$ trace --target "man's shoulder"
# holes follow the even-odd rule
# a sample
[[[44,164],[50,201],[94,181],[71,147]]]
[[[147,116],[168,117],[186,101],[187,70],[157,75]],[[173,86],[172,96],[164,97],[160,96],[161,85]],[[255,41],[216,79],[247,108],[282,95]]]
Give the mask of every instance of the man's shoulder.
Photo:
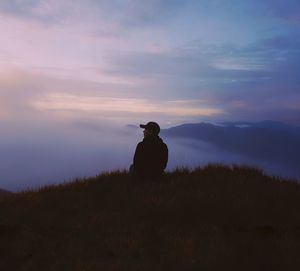
[[[158,147],[161,148],[167,148],[167,144],[159,137],[155,138],[151,138],[145,139],[143,141],[139,142],[137,146],[141,147],[154,148],[152,147],[156,148]]]
[[[137,144],[137,148],[140,148],[144,146],[146,144],[142,141],[141,141]]]
[[[143,148],[147,147],[147,145],[144,140],[142,141],[140,141],[136,146],[137,149],[145,149]]]
[[[164,142],[162,138],[160,138],[160,144],[165,147],[167,148],[167,144]]]

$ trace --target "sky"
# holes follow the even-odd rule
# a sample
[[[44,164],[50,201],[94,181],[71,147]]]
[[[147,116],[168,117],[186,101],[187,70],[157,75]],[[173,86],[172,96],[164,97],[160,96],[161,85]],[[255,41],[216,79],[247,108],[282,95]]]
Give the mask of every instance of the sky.
[[[142,138],[142,130],[129,134],[125,125],[157,121],[163,129],[186,123],[274,120],[300,126],[300,0],[294,0],[120,0],[0,0],[0,188],[15,190],[68,180],[80,176],[92,176],[100,171],[128,168],[132,160],[136,143]],[[170,149],[169,169],[176,166],[201,164],[209,162],[228,162],[253,163],[249,158],[217,149],[202,142],[197,152],[187,144],[168,142]],[[267,169],[275,166],[266,164]]]
[[[274,120],[300,125],[300,2],[296,0],[208,0],[9,0],[0,0],[0,124],[31,125],[48,122],[57,123],[84,121],[90,123],[138,123],[154,119],[165,127],[188,122],[245,120],[249,121]]]

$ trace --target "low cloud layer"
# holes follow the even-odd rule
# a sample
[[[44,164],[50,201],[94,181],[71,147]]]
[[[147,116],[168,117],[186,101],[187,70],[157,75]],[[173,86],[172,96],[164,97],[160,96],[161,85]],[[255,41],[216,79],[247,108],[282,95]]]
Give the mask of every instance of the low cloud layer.
[[[109,123],[104,123],[80,121],[56,123],[42,122],[33,124],[29,122],[1,124],[0,153],[0,188],[14,191],[18,191],[30,188],[37,188],[45,185],[70,181],[75,178],[93,176],[102,172],[121,169],[128,169],[132,162],[135,149],[138,142],[142,140],[142,130],[133,126],[116,126]],[[209,163],[241,164],[260,167],[270,174],[300,178],[296,157],[288,157],[287,163],[280,163],[272,156],[267,159],[259,153],[259,145],[254,140],[261,135],[257,130],[257,137],[253,136],[254,139],[248,142],[254,148],[248,147],[253,155],[247,156],[247,152],[237,151],[238,147],[222,148],[207,140],[200,140],[192,134],[192,138],[168,136],[162,132],[162,137],[169,146],[169,161],[167,170],[172,170],[177,167],[187,167],[191,168],[205,165]],[[275,154],[281,151],[282,146],[273,146]],[[276,138],[280,137],[280,133],[273,132]],[[288,162],[294,161],[295,166]]]

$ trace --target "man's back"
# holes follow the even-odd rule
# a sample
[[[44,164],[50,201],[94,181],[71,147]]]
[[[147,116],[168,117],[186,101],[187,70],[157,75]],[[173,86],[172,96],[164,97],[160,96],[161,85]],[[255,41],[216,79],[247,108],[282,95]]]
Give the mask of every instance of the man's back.
[[[162,175],[167,164],[168,160],[168,150],[167,146],[159,136],[154,136],[152,137],[148,137],[138,144],[135,152],[134,159],[134,169],[140,176],[147,177],[156,177]]]

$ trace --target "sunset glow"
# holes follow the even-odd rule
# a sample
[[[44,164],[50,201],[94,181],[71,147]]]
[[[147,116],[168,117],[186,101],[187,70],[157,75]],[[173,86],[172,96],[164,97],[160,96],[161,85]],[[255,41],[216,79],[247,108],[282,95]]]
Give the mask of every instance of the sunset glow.
[[[194,107],[193,101],[171,101],[159,102],[151,104],[145,100],[141,99],[130,99],[106,97],[93,97],[69,95],[58,93],[54,93],[32,103],[33,108],[43,111],[51,110],[52,111],[84,111],[96,114],[107,111],[110,112],[119,112],[142,113],[156,113],[172,115],[185,116],[210,116],[223,113],[219,109]]]

